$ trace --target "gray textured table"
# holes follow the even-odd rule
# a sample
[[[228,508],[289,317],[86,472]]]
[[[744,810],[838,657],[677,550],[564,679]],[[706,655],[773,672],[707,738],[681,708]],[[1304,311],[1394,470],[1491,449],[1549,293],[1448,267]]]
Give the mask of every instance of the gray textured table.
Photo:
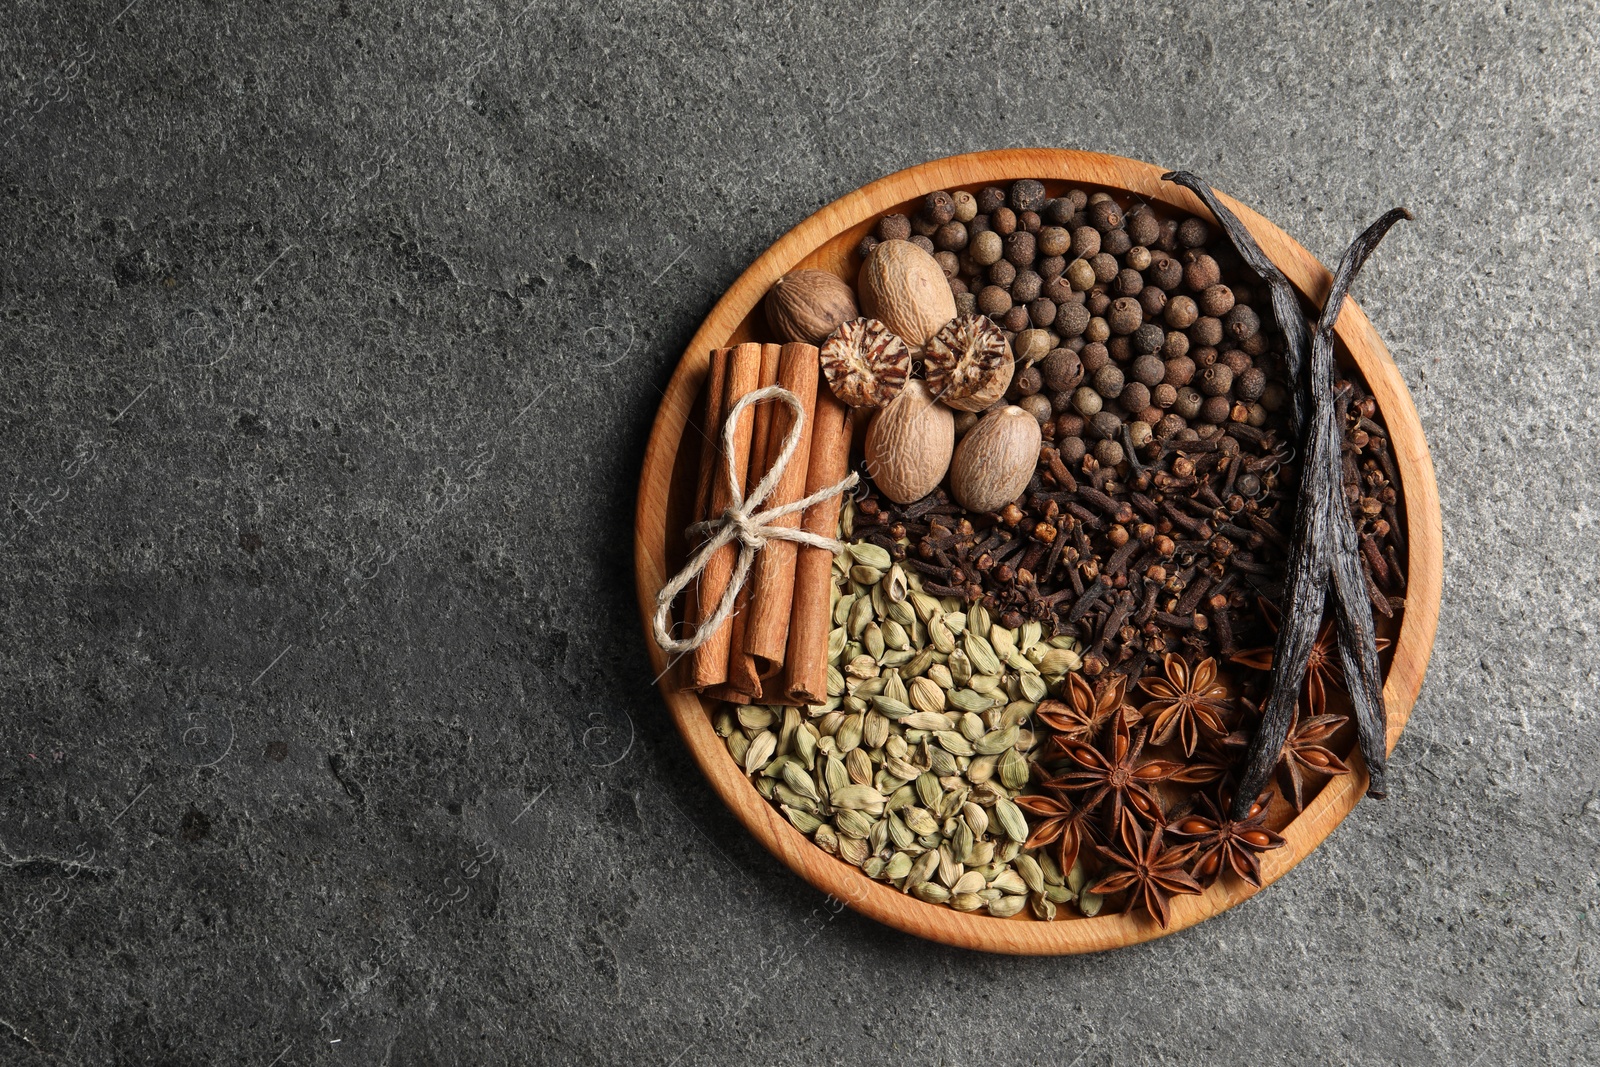
[[[839,4],[829,9],[677,11],[627,4],[206,4],[151,0],[50,4],[27,0],[0,27],[0,478],[0,1063],[163,1064],[1191,1063],[1490,1064],[1600,1061],[1595,600],[1600,218],[1592,159],[1600,72],[1593,5],[1469,3],[1423,17],[1410,4],[1070,5]],[[957,151],[1024,144],[1081,146],[1194,169],[1273,218],[1327,262],[1380,210],[1402,202],[1418,216],[1384,245],[1357,289],[1409,380],[1433,446],[1445,516],[1447,580],[1438,647],[1385,803],[1364,804],[1322,848],[1269,892],[1198,929],[1111,956],[1053,960],[992,958],[936,947],[840,913],[746,838],[699,777],[652,690],[630,588],[632,486],[659,392],[698,320],[750,259],[815,207],[895,168]]]

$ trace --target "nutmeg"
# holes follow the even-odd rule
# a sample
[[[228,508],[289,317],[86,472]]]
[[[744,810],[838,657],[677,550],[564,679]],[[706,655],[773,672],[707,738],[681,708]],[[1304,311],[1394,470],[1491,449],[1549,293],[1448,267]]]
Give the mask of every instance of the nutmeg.
[[[773,284],[766,297],[765,308],[769,326],[782,341],[820,345],[839,325],[858,317],[855,295],[848,283],[829,272],[813,269],[802,269],[783,275]]]
[[[925,496],[939,485],[950,465],[955,442],[955,418],[952,411],[937,402],[925,382],[914,379],[886,406],[876,414],[867,432],[864,450],[868,474],[880,492],[897,503],[908,504]]]
[[[1025,490],[1037,464],[1042,438],[1040,426],[1036,417],[1018,406],[1008,405],[983,417],[961,440],[950,463],[950,489],[956,501],[971,512],[993,512],[1017,498]]]
[[[865,315],[882,321],[911,347],[918,350],[945,324],[956,316],[954,297],[942,270],[932,255],[911,242],[890,240],[880,243],[864,261],[858,279],[861,307]]]

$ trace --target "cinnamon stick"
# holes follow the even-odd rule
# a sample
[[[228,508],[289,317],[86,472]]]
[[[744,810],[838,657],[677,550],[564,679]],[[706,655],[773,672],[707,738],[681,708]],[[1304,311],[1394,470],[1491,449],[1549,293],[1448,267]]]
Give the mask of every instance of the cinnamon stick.
[[[714,475],[720,455],[719,434],[724,412],[723,405],[729,359],[731,349],[725,348],[711,351],[704,391],[705,396],[701,435],[702,437],[695,502],[690,516],[693,523],[708,519],[709,499]],[[684,619],[692,626],[699,620],[698,583],[691,583],[685,591]],[[690,543],[689,552],[691,556],[698,546]]]
[[[761,676],[754,658],[746,649],[754,582],[763,558],[770,552],[770,544],[757,553],[744,586],[740,589],[731,623],[729,660],[727,672],[727,691],[715,694],[720,698],[736,703],[750,703],[760,701],[762,693]],[[787,409],[773,401],[763,401],[755,409],[748,468],[743,488],[746,501],[752,495],[757,484],[768,474],[775,449],[769,450],[771,428],[775,414],[781,409],[786,415]],[[782,346],[777,344],[763,344],[758,389],[777,384]]]
[[[776,538],[768,542],[756,559],[744,648],[753,659],[759,679],[768,680],[779,674],[785,661],[791,621],[798,544]],[[776,383],[796,395],[804,411],[797,446],[784,474],[763,508],[772,508],[793,503],[804,495],[809,470],[820,366],[818,349],[808,343],[790,343],[782,346]],[[780,454],[783,442],[794,426],[793,412],[786,405],[775,404],[769,429],[766,464],[769,469]],[[771,525],[798,528],[803,515],[796,513],[775,519]]]
[[[688,687],[702,690],[726,681],[731,643],[731,626],[725,622],[689,655]],[[738,554],[738,545],[731,543],[723,546],[710,557],[699,581],[695,625],[714,614],[728,586]],[[735,346],[729,357],[721,412],[730,412],[741,398],[758,387],[762,360],[762,346],[753,342]],[[712,429],[713,440],[717,446],[706,517],[721,515],[731,503],[731,487],[728,482],[727,459],[722,453],[723,428],[719,425]],[[735,478],[742,484],[748,471],[755,412],[748,407],[739,417],[733,436],[732,468]]]
[[[790,699],[801,704],[822,704],[826,699],[827,640],[831,622],[832,553],[825,549],[801,544],[796,557],[792,617],[787,647],[785,688]],[[847,474],[851,437],[847,407],[834,396],[827,383],[819,383],[816,394],[810,455],[804,486],[806,496],[837,482]],[[805,509],[801,528],[826,537],[836,537],[842,497],[836,494]]]

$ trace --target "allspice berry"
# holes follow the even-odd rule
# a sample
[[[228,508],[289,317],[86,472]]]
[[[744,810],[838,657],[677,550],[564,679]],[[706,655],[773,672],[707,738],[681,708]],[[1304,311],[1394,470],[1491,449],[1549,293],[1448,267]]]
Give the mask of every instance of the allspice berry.
[[[1110,356],[1106,345],[1100,341],[1093,341],[1085,344],[1078,354],[1084,371],[1088,374],[1092,374],[1110,363]]]
[[[1109,410],[1103,410],[1088,418],[1087,433],[1090,438],[1097,440],[1112,439],[1116,437],[1122,424],[1121,417]]]
[[[999,234],[992,231],[982,231],[971,238],[969,252],[973,262],[981,266],[988,266],[1000,260],[1003,250],[1003,240]]]
[[[1101,249],[1100,232],[1092,227],[1086,225],[1077,228],[1071,232],[1070,246],[1067,254],[1074,258],[1087,259],[1099,253]]]
[[[1005,330],[1015,333],[1027,330],[1030,326],[1030,319],[1026,308],[1022,306],[1015,306],[1001,318],[1000,323]]]
[[[1165,340],[1165,331],[1157,324],[1150,322],[1145,322],[1137,328],[1131,336],[1131,344],[1134,352],[1138,355],[1144,355],[1156,352],[1161,348]]]
[[[1047,397],[1037,394],[1022,397],[1016,405],[1032,415],[1042,424],[1053,417],[1053,409]]]
[[[1238,349],[1230,349],[1219,354],[1219,361],[1227,365],[1233,373],[1236,379],[1241,374],[1253,366],[1253,362],[1247,354]]]
[[[1163,317],[1167,326],[1175,330],[1181,330],[1192,326],[1199,316],[1199,308],[1194,299],[1185,295],[1171,297],[1167,302]]]
[[[1238,341],[1245,341],[1258,335],[1260,328],[1260,320],[1256,312],[1248,305],[1241,304],[1231,309],[1223,323],[1228,335]]]
[[[1095,390],[1103,399],[1115,399],[1123,392],[1125,382],[1122,369],[1111,362],[1095,371],[1091,380]]]
[[[1227,314],[1235,305],[1235,297],[1233,292],[1226,284],[1218,283],[1207,288],[1200,295],[1197,302],[1201,310],[1208,316],[1220,317]]]
[[[1024,268],[1017,271],[1010,287],[1011,294],[1014,302],[1018,304],[1028,304],[1039,297],[1042,289],[1042,279],[1033,270]]]
[[[1058,334],[1064,337],[1074,337],[1082,335],[1089,323],[1091,316],[1086,307],[1080,303],[1064,302],[1058,301],[1055,328]],[[1054,293],[1049,294],[1054,298]]]
[[[1204,401],[1199,412],[1199,419],[1204,422],[1216,425],[1220,425],[1227,421],[1232,406],[1226,396],[1211,396]]]
[[[942,225],[951,221],[955,214],[955,203],[951,194],[943,189],[928,194],[924,199],[921,208],[921,215],[934,225]]]
[[[1131,372],[1133,379],[1145,385],[1152,387],[1160,383],[1165,377],[1166,369],[1161,359],[1153,354],[1146,354],[1138,357],[1131,366]]]
[[[1177,235],[1179,243],[1185,247],[1196,248],[1203,246],[1209,242],[1211,235],[1210,227],[1203,221],[1194,217],[1189,217],[1179,224]]]
[[[1200,316],[1189,329],[1189,335],[1192,342],[1200,345],[1215,346],[1223,340],[1223,330],[1221,320],[1211,316]]]
[[[1096,279],[1094,270],[1087,259],[1080,258],[1068,264],[1065,275],[1073,289],[1080,292],[1088,290],[1094,286]]]
[[[1144,289],[1144,280],[1142,275],[1136,270],[1124,267],[1112,281],[1112,289],[1118,296],[1136,296]]]
[[[1017,230],[1004,238],[1004,257],[1019,268],[1030,266],[1035,258],[1036,242],[1034,235],[1024,230]]]
[[[1168,331],[1159,353],[1163,359],[1169,359],[1182,357],[1188,354],[1190,347],[1188,337],[1179,330]]]
[[[1220,268],[1215,259],[1203,252],[1192,258],[1183,269],[1184,284],[1194,293],[1201,293],[1208,288],[1219,283],[1221,279]]]
[[[1158,319],[1163,315],[1168,299],[1165,291],[1154,285],[1146,285],[1137,295],[1147,320]]]
[[[1260,368],[1252,367],[1235,376],[1233,387],[1234,393],[1242,400],[1249,402],[1256,401],[1263,396],[1266,384],[1266,375]]]
[[[1170,408],[1176,400],[1177,392],[1175,387],[1166,383],[1161,383],[1151,389],[1152,406],[1163,409]]]
[[[1233,385],[1233,372],[1226,364],[1219,362],[1207,367],[1199,376],[1199,388],[1201,393],[1210,397],[1225,396]]]
[[[1039,366],[1044,384],[1054,393],[1074,389],[1082,382],[1083,370],[1079,355],[1066,348],[1057,348],[1048,353]]]
[[[976,199],[972,194],[965,191],[958,191],[952,194],[954,205],[954,220],[965,223],[970,222],[978,212]]]
[[[950,221],[940,226],[935,232],[932,238],[935,247],[941,250],[953,252],[960,252],[967,246],[969,238],[966,226],[956,221]]]
[[[1122,257],[1130,250],[1132,243],[1125,231],[1119,228],[1107,232],[1102,239],[1102,250],[1115,256]]]
[[[1066,266],[1066,260],[1062,255],[1043,257],[1036,262],[1035,269],[1047,281],[1063,274]]]
[[[1197,369],[1195,362],[1187,356],[1180,356],[1166,361],[1163,381],[1177,387],[1187,386],[1193,379]]]
[[[1057,305],[1051,300],[1046,297],[1041,296],[1028,303],[1028,311],[1030,319],[1034,326],[1042,328],[1048,328],[1052,326],[1057,314]]]
[[[1136,210],[1126,217],[1125,225],[1130,237],[1137,245],[1148,246],[1154,243],[1160,236],[1160,222],[1149,210]]]
[[[990,186],[981,190],[976,197],[977,208],[980,213],[989,214],[1004,206],[1006,199],[1006,191],[1000,187]]]
[[[990,214],[990,218],[993,229],[1004,237],[1016,231],[1018,227],[1018,221],[1015,213],[1007,207],[1000,207]]]
[[[1030,365],[1017,372],[1012,379],[1010,390],[1014,397],[1021,397],[1030,396],[1039,392],[1043,386],[1043,375],[1037,366]]]
[[[1072,395],[1072,406],[1078,413],[1086,418],[1090,418],[1102,410],[1103,402],[1101,397],[1094,389],[1081,385]]]
[[[1117,398],[1120,406],[1126,411],[1135,413],[1142,412],[1151,405],[1151,395],[1148,387],[1141,382],[1128,382],[1122,386],[1120,394]]]
[[[1009,199],[1011,207],[1017,211],[1037,211],[1046,203],[1045,187],[1040,181],[1032,179],[1023,179],[1012,183]]]
[[[1063,461],[1068,464],[1074,464],[1082,460],[1087,451],[1085,443],[1079,436],[1068,436],[1061,433],[1060,422],[1058,418],[1057,429],[1058,450]]]
[[[1138,329],[1143,319],[1143,312],[1137,300],[1125,296],[1112,301],[1106,316],[1107,322],[1113,334],[1127,335]]]
[[[1186,419],[1191,419],[1197,416],[1205,398],[1196,390],[1188,386],[1183,386],[1178,388],[1178,393],[1171,410],[1176,414]]]
[[[1151,254],[1148,248],[1141,245],[1133,245],[1124,256],[1124,261],[1127,267],[1140,272],[1144,271],[1149,267],[1151,260]]]
[[[1122,223],[1122,213],[1116,202],[1109,197],[1089,204],[1086,210],[1087,219],[1090,225],[1103,234],[1117,228]]]
[[[989,283],[1009,289],[1016,278],[1017,272],[1016,266],[1007,260],[1003,259],[991,264],[986,274]]]
[[[1013,307],[1012,299],[1008,291],[1000,286],[988,285],[981,289],[977,295],[977,305],[980,312],[992,318],[1001,317]]]
[[[905,215],[896,213],[885,215],[879,220],[875,230],[876,236],[881,240],[908,240],[912,234],[909,218]]]
[[[1163,253],[1160,257],[1153,257],[1151,264],[1146,273],[1150,283],[1169,293],[1179,287],[1182,282],[1183,274],[1182,266],[1178,261]]]
[[[1125,457],[1122,445],[1114,439],[1107,439],[1099,441],[1096,445],[1094,453],[1096,458],[1103,467],[1113,467],[1123,462]]]
[[[1096,282],[1103,285],[1112,281],[1120,270],[1120,265],[1114,256],[1103,251],[1089,258],[1090,265],[1093,269]]]
[[[1071,235],[1064,228],[1057,226],[1047,226],[1041,228],[1037,236],[1037,247],[1039,255],[1048,257],[1057,256],[1064,256],[1071,246]]]

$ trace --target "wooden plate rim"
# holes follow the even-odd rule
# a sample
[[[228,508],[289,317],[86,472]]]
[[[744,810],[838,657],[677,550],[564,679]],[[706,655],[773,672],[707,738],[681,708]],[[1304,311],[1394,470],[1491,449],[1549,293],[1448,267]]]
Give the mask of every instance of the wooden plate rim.
[[[780,238],[731,285],[697,330],[668,385],[652,429],[643,465],[636,511],[636,588],[653,670],[663,672],[666,659],[648,635],[655,596],[665,582],[666,508],[675,455],[705,375],[710,349],[720,346],[762,299],[773,281],[833,236],[901,203],[936,189],[1032,177],[1103,186],[1207,218],[1211,216],[1191,193],[1160,179],[1165,169],[1131,159],[1075,150],[1035,148],[986,151],[930,161],[881,178],[825,206]],[[820,851],[764,800],[730,759],[700,699],[662,681],[662,695],[687,746],[718,795],[763,845],[812,885],[873,919],[911,934],[960,947],[1000,953],[1051,955],[1098,951],[1140,943],[1186,928],[1252,897],[1258,890],[1225,878],[1202,896],[1176,898],[1166,930],[1144,916],[1108,915],[1046,923],[1025,918],[998,919],[923,903]],[[1351,299],[1337,322],[1338,339],[1366,377],[1389,429],[1402,482],[1408,538],[1408,596],[1385,693],[1389,716],[1388,744],[1392,751],[1419,693],[1435,637],[1440,606],[1442,567],[1441,515],[1431,456],[1412,398],[1391,356],[1362,309]],[[1271,884],[1304,858],[1349,814],[1366,789],[1366,773],[1357,753],[1352,775],[1331,781],[1283,832],[1288,845],[1263,856],[1263,884]],[[1227,195],[1219,194],[1303,295],[1321,305],[1332,281],[1327,268],[1277,226]]]

